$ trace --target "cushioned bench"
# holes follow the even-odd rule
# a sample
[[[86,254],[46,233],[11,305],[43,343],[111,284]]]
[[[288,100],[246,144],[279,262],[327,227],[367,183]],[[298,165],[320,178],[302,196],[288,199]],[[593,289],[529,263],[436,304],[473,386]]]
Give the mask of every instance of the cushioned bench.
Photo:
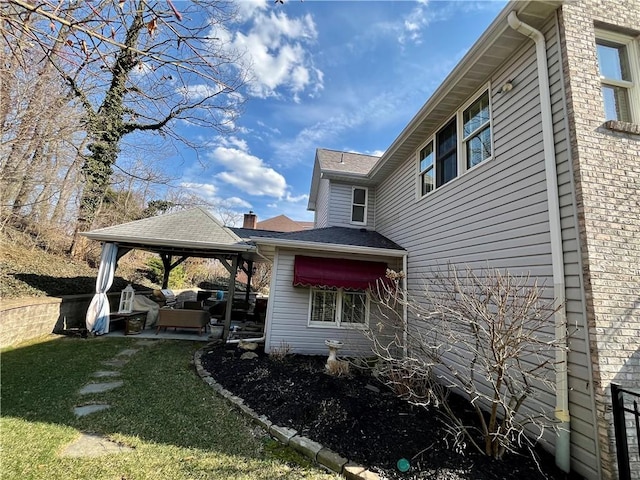
[[[204,310],[178,309],[171,309],[161,308],[159,311],[156,331],[156,335],[162,327],[166,330],[167,327],[179,328],[189,328],[198,329],[198,334],[201,335],[205,330],[210,318],[209,313]]]

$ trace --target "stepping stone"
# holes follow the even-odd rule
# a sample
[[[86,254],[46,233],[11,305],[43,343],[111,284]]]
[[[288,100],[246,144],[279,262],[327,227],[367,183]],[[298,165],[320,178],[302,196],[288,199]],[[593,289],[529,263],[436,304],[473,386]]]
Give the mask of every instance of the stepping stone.
[[[92,376],[96,378],[111,377],[116,377],[120,376],[121,373],[116,371],[96,371]]]
[[[119,358],[121,359],[113,359],[105,361],[102,362],[103,365],[119,368],[117,367],[123,367],[127,364],[129,359],[123,358]]]
[[[107,404],[90,404],[92,405],[87,405],[76,407],[74,407],[74,412],[77,417],[82,417],[87,415],[105,410],[111,407]]]
[[[82,434],[78,439],[67,446],[60,456],[65,457],[98,457],[111,454],[116,454],[129,452],[134,450],[132,448],[116,443],[98,435]]]
[[[125,349],[116,354],[116,357],[130,357],[140,351],[139,349]]]
[[[158,342],[155,340],[140,340],[136,342],[136,345],[143,347],[155,345]]]
[[[120,387],[123,385],[124,381],[114,381],[116,382],[100,383],[91,383],[84,386],[79,392],[80,396],[81,395],[106,392]]]

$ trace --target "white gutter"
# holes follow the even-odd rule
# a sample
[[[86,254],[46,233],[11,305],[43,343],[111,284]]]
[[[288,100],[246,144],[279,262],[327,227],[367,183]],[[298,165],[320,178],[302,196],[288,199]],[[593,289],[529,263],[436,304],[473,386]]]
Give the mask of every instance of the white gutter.
[[[557,309],[555,316],[555,330],[556,340],[562,347],[556,349],[556,402],[555,417],[558,422],[558,435],[555,447],[555,455],[556,465],[565,472],[570,472],[570,420],[568,390],[567,331],[564,266],[561,231],[560,213],[552,116],[547,59],[546,42],[544,36],[541,32],[519,20],[515,11],[508,14],[508,22],[510,27],[533,40],[536,45],[536,50],[540,97],[544,154],[548,204],[555,305]]]

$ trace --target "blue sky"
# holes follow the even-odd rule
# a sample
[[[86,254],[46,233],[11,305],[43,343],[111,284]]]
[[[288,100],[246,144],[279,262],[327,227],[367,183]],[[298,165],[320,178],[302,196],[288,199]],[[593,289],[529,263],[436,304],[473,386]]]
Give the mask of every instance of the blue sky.
[[[252,64],[253,81],[247,86],[245,110],[236,121],[235,134],[222,136],[211,133],[203,162],[199,162],[185,149],[174,160],[181,165],[181,185],[209,201],[241,213],[252,210],[263,220],[283,213],[294,220],[313,220],[313,213],[306,209],[316,147],[380,155],[391,143],[505,5],[504,0],[464,1],[286,1],[282,4],[261,0],[240,0],[240,21],[215,33],[243,51]]]

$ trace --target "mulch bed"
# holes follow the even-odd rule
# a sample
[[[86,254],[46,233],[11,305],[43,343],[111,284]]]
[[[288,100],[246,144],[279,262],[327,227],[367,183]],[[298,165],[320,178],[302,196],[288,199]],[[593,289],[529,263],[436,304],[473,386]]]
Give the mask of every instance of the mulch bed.
[[[455,450],[437,409],[412,406],[397,397],[373,377],[364,372],[351,370],[350,375],[337,377],[328,374],[325,369],[326,357],[290,355],[278,361],[258,351],[257,358],[246,360],[238,358],[244,352],[232,346],[216,346],[206,350],[201,358],[202,365],[222,386],[241,398],[257,413],[266,415],[274,424],[295,429],[301,434],[320,443],[343,456],[376,472],[383,478],[410,480],[426,479],[449,480],[461,479],[488,480],[507,479],[530,480],[565,478],[555,471],[553,458],[543,452],[538,452],[537,464],[529,453],[507,454],[503,460],[493,460],[470,448],[459,451]],[[405,474],[397,470],[397,461],[403,458],[409,460],[411,467]],[[464,409],[462,401],[457,408]]]

